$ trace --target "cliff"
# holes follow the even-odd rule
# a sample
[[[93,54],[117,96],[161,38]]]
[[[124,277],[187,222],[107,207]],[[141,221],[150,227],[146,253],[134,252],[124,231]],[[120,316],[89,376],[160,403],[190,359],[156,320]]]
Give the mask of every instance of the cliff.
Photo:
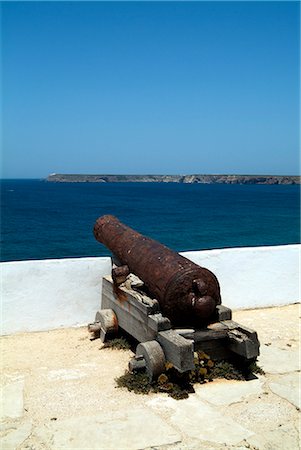
[[[86,182],[105,182],[109,183],[116,182],[169,182],[184,183],[223,184],[300,184],[300,176],[289,176],[281,175],[277,176],[273,175],[194,175],[93,175],[71,174],[51,174],[45,180],[49,182],[67,182],[71,183]]]

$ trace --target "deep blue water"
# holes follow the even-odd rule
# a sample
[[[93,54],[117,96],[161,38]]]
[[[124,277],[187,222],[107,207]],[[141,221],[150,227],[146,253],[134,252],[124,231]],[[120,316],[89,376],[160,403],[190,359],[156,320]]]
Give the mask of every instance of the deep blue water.
[[[158,240],[176,251],[232,247],[288,244],[300,242],[300,196],[299,187],[295,185],[219,185],[163,183],[50,183],[38,180],[1,180],[2,209],[1,238],[1,261],[34,259],[108,255],[109,251],[95,240],[93,234],[93,226],[96,219],[103,214],[114,214],[122,221],[146,235]]]

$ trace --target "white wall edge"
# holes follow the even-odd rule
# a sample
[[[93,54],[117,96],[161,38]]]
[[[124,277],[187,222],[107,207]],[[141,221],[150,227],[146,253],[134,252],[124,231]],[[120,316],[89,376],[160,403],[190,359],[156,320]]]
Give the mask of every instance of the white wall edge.
[[[5,335],[20,332],[49,330],[64,327],[71,327],[85,325],[94,320],[95,313],[101,306],[101,297],[102,277],[111,271],[111,262],[109,257],[89,257],[87,258],[73,258],[4,262],[0,264],[2,303],[2,321],[1,334]],[[220,283],[223,304],[233,309],[248,309],[285,305],[300,302],[300,244],[275,246],[231,248],[185,252],[181,254],[196,263],[214,272]]]

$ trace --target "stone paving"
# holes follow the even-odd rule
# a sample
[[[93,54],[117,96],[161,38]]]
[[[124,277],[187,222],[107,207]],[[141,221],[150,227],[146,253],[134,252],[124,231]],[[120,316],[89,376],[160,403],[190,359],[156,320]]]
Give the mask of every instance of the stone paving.
[[[1,338],[2,368],[1,450],[115,449],[206,450],[284,450],[299,450],[300,404],[299,305],[291,305],[286,307],[234,312],[234,320],[257,330],[262,345],[258,364],[267,372],[250,381],[233,381],[219,380],[203,385],[195,385],[195,394],[191,394],[188,399],[177,401],[164,394],[137,395],[115,387],[115,378],[123,373],[132,352],[106,349],[100,350],[100,340],[90,341],[86,329],[82,328],[35,333],[20,334]]]

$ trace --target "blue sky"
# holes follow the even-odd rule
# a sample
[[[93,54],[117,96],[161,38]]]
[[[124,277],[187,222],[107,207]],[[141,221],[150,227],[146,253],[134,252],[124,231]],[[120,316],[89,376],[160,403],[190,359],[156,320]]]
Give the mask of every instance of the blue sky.
[[[2,178],[41,178],[53,172],[62,173],[188,174],[193,173],[299,174],[299,2],[3,2],[2,7],[2,66],[3,112]]]

